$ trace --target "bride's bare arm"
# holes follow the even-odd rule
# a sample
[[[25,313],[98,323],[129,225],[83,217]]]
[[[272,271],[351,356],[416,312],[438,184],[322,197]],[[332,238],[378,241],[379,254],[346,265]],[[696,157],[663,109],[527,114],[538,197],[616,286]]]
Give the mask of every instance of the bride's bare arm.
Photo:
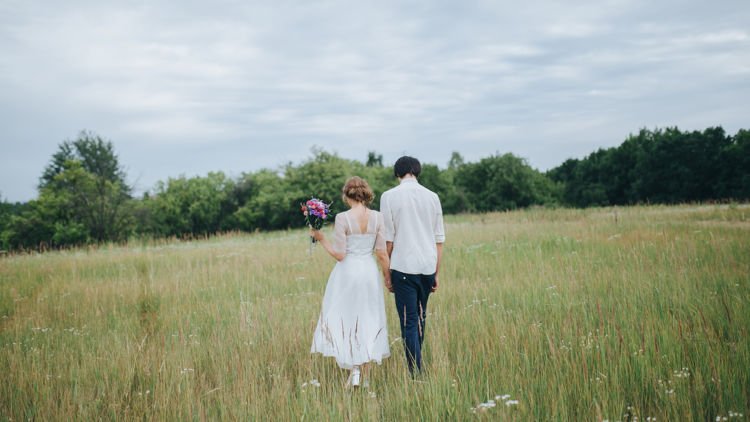
[[[376,248],[375,253],[383,274],[385,286],[391,292],[393,292],[390,273],[390,261],[387,250],[377,249]]]
[[[327,252],[329,254],[338,261],[342,261],[345,258],[346,254],[345,252],[343,253],[335,251],[331,244],[325,237],[321,231],[315,230],[311,230],[310,235],[318,241],[324,248]]]
[[[390,258],[392,250],[392,242],[386,241],[385,224],[382,213],[376,214],[377,220],[377,224],[375,246],[375,253],[380,265],[383,274],[385,287],[391,292],[393,292],[392,282],[390,272]]]

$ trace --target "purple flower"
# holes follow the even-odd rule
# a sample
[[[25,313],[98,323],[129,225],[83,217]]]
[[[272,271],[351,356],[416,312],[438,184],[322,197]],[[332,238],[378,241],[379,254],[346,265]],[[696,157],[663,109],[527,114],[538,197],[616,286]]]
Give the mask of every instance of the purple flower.
[[[313,197],[305,202],[300,204],[302,212],[305,218],[306,225],[315,230],[319,230],[324,224],[330,213],[330,204],[327,204],[321,200]]]

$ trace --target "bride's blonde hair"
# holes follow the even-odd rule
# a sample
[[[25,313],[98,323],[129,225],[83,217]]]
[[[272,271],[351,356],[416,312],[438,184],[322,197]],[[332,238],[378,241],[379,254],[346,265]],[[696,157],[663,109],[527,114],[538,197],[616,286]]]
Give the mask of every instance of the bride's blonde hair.
[[[368,183],[363,179],[357,176],[353,176],[347,180],[342,189],[342,198],[345,203],[347,198],[365,204],[363,205],[368,205],[374,200],[374,194]]]

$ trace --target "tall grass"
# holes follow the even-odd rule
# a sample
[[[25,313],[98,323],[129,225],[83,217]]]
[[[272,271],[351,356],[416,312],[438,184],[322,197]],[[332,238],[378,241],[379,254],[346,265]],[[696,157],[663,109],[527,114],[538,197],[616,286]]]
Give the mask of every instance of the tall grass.
[[[446,250],[439,291],[429,299],[425,349],[426,375],[414,381],[408,377],[392,295],[386,298],[392,357],[372,369],[370,390],[350,391],[343,388],[346,375],[331,359],[309,355],[311,338],[332,260],[319,247],[308,257],[307,234],[301,231],[225,236],[189,243],[156,243],[0,258],[0,420],[94,420],[98,419],[441,420],[505,419],[512,420],[714,420],[717,416],[745,420],[750,409],[750,209],[744,207],[688,206],[558,210],[535,209],[508,213],[448,217]]]

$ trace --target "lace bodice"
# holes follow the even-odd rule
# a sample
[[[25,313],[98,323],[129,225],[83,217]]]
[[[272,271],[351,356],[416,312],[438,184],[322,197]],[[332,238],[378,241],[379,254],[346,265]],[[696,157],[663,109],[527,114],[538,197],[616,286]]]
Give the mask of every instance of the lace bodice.
[[[336,216],[334,232],[334,249],[338,252],[346,252],[347,255],[371,255],[373,250],[386,250],[383,216],[379,212],[372,210],[368,210],[368,219],[366,230],[362,232],[357,221],[350,215],[351,211],[340,213]]]

